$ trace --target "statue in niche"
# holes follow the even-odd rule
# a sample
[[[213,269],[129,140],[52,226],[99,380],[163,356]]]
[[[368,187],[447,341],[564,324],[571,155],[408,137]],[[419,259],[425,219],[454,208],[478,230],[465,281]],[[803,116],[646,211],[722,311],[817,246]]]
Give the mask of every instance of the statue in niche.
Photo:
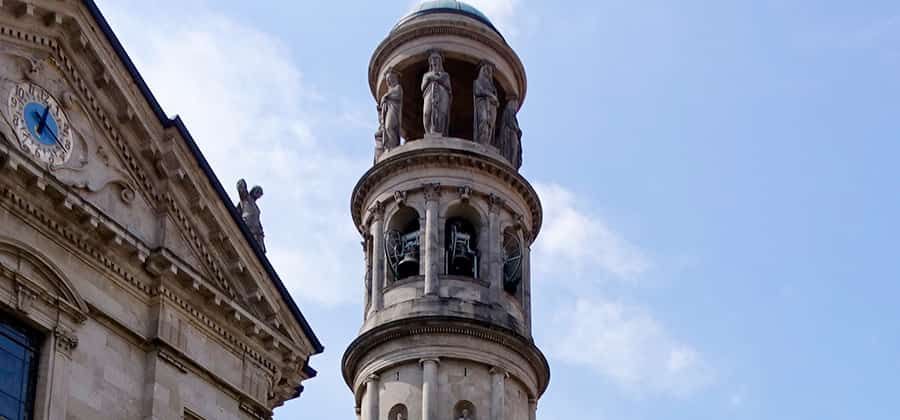
[[[379,132],[375,135],[380,138],[384,150],[390,150],[400,145],[401,139],[401,122],[402,112],[403,90],[399,80],[399,74],[394,71],[390,71],[387,76],[388,91],[381,98],[378,105],[379,117]]]
[[[242,219],[248,228],[254,239],[263,251],[266,252],[264,241],[264,234],[260,218],[260,210],[256,202],[263,196],[263,189],[259,186],[254,186],[248,193],[246,180],[242,179],[237,182],[237,187],[239,194],[240,202],[237,207]]]
[[[485,145],[492,145],[494,141],[494,135],[497,116],[497,111],[499,106],[498,93],[493,81],[493,65],[487,63],[483,63],[480,68],[478,78],[475,80],[473,89],[474,95],[474,142]]]
[[[442,53],[433,50],[429,55],[429,70],[423,77],[421,87],[424,99],[423,120],[426,136],[447,136],[449,132],[449,114],[452,98],[452,92],[450,76],[444,71]]]
[[[502,115],[498,141],[501,153],[515,168],[519,169],[522,164],[522,151],[521,142],[522,132],[517,119],[517,115],[519,103],[517,98],[512,97],[507,103]]]

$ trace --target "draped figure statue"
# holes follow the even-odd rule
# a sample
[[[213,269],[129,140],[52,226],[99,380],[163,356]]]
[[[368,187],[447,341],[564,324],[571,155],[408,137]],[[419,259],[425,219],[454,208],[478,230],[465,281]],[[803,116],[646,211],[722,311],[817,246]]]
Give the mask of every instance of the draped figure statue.
[[[452,98],[450,75],[443,70],[443,57],[440,52],[434,51],[429,54],[429,70],[423,77],[421,88],[423,93],[424,100],[423,121],[426,136],[447,136],[449,132],[449,115]]]
[[[263,191],[262,187],[258,186],[253,187],[249,192],[247,188],[247,183],[244,179],[240,179],[237,184],[240,201],[237,207],[242,219],[255,240],[263,251],[266,252],[264,240],[264,233],[260,218],[261,212],[256,202],[263,196]]]
[[[483,63],[480,68],[479,75],[475,81],[473,89],[474,95],[474,141],[479,144],[488,145],[494,145],[494,135],[497,116],[497,111],[499,106],[498,93],[493,81],[493,66],[488,63]]]
[[[522,133],[517,118],[519,103],[517,98],[512,97],[507,103],[502,115],[498,142],[501,153],[515,168],[519,169],[522,164],[522,150],[521,141]]]
[[[388,90],[381,98],[378,105],[380,126],[379,132],[375,137],[380,137],[384,150],[390,150],[400,145],[401,139],[401,123],[402,113],[403,91],[399,81],[399,74],[391,70],[387,76]]]

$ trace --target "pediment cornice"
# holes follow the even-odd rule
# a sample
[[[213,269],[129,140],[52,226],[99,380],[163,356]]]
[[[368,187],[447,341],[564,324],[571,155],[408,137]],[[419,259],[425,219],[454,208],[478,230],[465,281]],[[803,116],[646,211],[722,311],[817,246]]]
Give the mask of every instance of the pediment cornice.
[[[268,261],[252,240],[236,213],[233,205],[180,120],[167,118],[92,2],[8,1],[0,3],[0,38],[46,54],[46,60],[64,73],[73,94],[91,114],[135,184],[137,192],[177,226],[204,267],[192,267],[172,251],[136,238],[112,220],[106,220],[100,210],[86,202],[81,202],[69,187],[52,183],[52,174],[17,157],[15,149],[0,150],[0,165],[32,183],[38,192],[49,195],[87,222],[87,229],[101,230],[110,243],[137,257],[151,275],[179,279],[196,292],[203,294],[213,304],[205,310],[226,311],[230,317],[239,314],[262,331],[271,331],[276,343],[289,344],[293,350],[316,354],[321,351],[321,346],[284,288]],[[23,197],[13,198],[7,194],[7,200],[28,200]]]

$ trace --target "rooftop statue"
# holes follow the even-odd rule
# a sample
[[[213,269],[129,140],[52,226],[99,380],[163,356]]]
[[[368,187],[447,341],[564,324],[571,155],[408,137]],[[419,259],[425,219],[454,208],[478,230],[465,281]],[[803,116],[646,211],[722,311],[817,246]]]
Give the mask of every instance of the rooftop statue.
[[[242,219],[255,240],[263,251],[266,252],[266,248],[264,242],[264,234],[260,218],[260,210],[256,202],[263,196],[263,189],[259,186],[254,186],[248,193],[246,180],[242,179],[237,182],[237,187],[239,194],[240,202],[237,207]]]
[[[474,95],[474,141],[479,144],[490,145],[494,143],[494,134],[497,115],[497,111],[499,106],[498,93],[493,81],[493,65],[487,63],[483,63],[480,68],[479,75],[475,81],[473,89]]]
[[[423,120],[426,136],[447,136],[449,132],[449,114],[452,98],[452,90],[450,76],[444,71],[442,53],[433,50],[429,55],[429,71],[424,75],[421,87],[424,99]]]

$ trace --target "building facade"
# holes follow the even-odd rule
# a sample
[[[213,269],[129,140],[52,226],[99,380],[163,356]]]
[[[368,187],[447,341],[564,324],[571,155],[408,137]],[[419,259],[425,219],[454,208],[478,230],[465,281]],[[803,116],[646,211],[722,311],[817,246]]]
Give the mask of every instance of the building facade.
[[[379,129],[375,136],[375,163],[354,188],[351,200],[352,216],[361,233],[367,269],[364,322],[359,336],[345,351],[342,374],[355,397],[358,416],[363,420],[534,420],[537,403],[549,384],[550,368],[531,336],[531,295],[530,248],[541,227],[542,211],[538,195],[518,170],[521,165],[521,134],[516,115],[526,95],[526,75],[520,59],[484,14],[460,1],[427,1],[401,20],[374,52],[369,68],[370,87],[378,104]]]
[[[167,118],[92,1],[9,0],[0,2],[0,232],[0,416],[11,420],[182,419],[268,419],[278,406],[300,394],[303,381],[316,375],[307,362],[323,348],[266,258],[254,201],[262,191],[241,189],[243,215],[237,210],[180,120]]]

